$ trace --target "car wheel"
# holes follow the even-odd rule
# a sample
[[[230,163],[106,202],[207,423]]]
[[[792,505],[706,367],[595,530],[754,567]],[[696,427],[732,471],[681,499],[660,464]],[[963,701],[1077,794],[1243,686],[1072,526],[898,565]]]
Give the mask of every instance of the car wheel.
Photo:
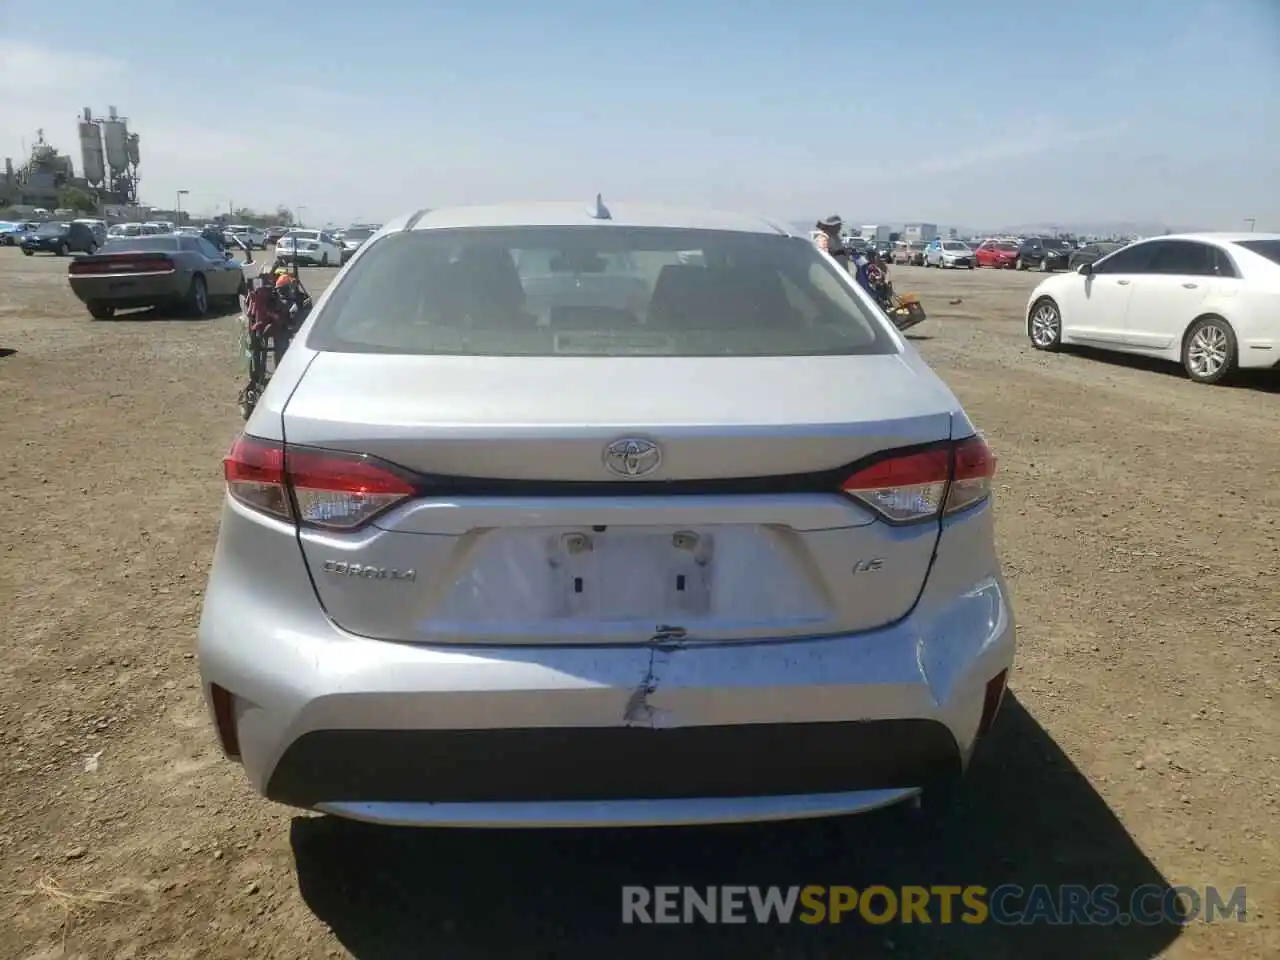
[[[1020,257],[1015,260],[1014,269],[1021,271],[1026,269],[1026,266],[1023,260]]]
[[[67,255],[68,249],[65,243],[59,243],[54,252],[56,256],[62,257]]]
[[[203,317],[207,314],[209,306],[206,282],[202,276],[197,275],[193,278],[185,300],[187,311],[193,317]]]
[[[1040,261],[1039,269],[1041,273],[1049,272],[1049,267],[1047,259]]]
[[[87,303],[88,310],[93,319],[98,320],[109,320],[114,317],[115,309],[108,305],[95,301]]]
[[[34,251],[28,248],[24,247],[22,251],[25,256],[33,256]]]
[[[97,246],[96,243],[90,243],[85,250],[86,254],[91,256],[95,254],[97,250]]]
[[[974,265],[971,261],[968,266],[969,271],[974,269]]]
[[[1189,328],[1184,339],[1182,354],[1183,365],[1190,379],[1198,383],[1217,384],[1229,377],[1236,370],[1238,358],[1238,348],[1234,332],[1228,322],[1218,316],[1198,318]]]
[[[1058,350],[1061,345],[1062,326],[1060,311],[1057,305],[1052,299],[1045,297],[1033,304],[1028,321],[1028,333],[1032,346],[1038,350],[1050,352]]]

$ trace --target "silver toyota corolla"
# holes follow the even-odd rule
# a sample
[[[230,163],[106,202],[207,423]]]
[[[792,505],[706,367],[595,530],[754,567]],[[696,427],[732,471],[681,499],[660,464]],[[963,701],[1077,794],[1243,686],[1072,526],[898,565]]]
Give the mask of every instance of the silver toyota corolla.
[[[227,494],[198,637],[202,683],[223,749],[268,799],[381,823],[472,826],[650,825],[775,819],[856,812],[911,798],[957,778],[995,717],[1014,658],[1014,622],[993,539],[992,453],[953,395],[852,279],[806,238],[760,218],[597,203],[456,208],[402,216],[367,241],[318,302],[224,462]]]

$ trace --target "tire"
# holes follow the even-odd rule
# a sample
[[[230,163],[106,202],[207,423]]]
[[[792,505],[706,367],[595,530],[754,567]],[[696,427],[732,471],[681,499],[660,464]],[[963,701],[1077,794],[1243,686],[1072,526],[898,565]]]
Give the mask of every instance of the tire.
[[[1040,261],[1039,272],[1044,273],[1049,272],[1049,268],[1047,259]]]
[[[971,262],[968,266],[968,269],[971,270],[975,269],[975,265]]]
[[[1026,265],[1020,257],[1015,260],[1014,269],[1020,271],[1026,270],[1027,269]]]
[[[97,250],[97,247],[96,243],[90,243],[87,247],[85,251],[86,255],[90,255],[91,256],[95,254]]]
[[[191,284],[184,300],[185,311],[192,317],[201,318],[207,315],[209,307],[208,292],[206,282],[202,275],[197,275],[192,278]]]
[[[97,301],[92,301],[87,304],[87,309],[94,320],[109,320],[113,319],[115,312],[115,308]]]
[[[22,252],[24,255],[29,257],[34,255],[34,251],[28,248],[23,248]]]
[[[1225,319],[1215,316],[1201,317],[1192,323],[1184,337],[1182,352],[1182,362],[1190,380],[1204,384],[1218,384],[1228,379],[1236,371],[1238,364],[1238,345],[1233,329]]]
[[[59,257],[63,257],[67,255],[68,249],[65,243],[60,243],[55,249],[54,254]]]
[[[1027,331],[1030,342],[1034,349],[1049,352],[1055,352],[1061,348],[1062,321],[1058,305],[1050,297],[1043,297],[1035,302],[1029,312],[1027,323]]]

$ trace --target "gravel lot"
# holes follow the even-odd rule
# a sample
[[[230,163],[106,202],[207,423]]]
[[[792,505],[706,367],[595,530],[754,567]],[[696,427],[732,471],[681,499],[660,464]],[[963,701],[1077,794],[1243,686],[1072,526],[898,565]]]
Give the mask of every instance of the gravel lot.
[[[193,641],[221,494],[219,461],[238,425],[234,319],[180,320],[141,315],[94,323],[66,287],[66,261],[0,249],[0,837],[0,956],[18,958],[301,958],[686,957],[1278,957],[1280,952],[1280,419],[1280,377],[1258,378],[1235,388],[1196,387],[1166,365],[1030,351],[1018,320],[1034,275],[895,268],[898,288],[919,291],[932,318],[915,330],[920,349],[952,385],[998,451],[1001,546],[1016,597],[1022,644],[1013,693],[957,807],[928,818],[892,811],[841,821],[664,832],[506,833],[384,831],[300,814],[258,800],[217,752],[198,694]],[[1155,927],[998,928],[989,926],[622,928],[619,884],[1104,884],[1248,885],[1248,922]],[[334,273],[316,269],[305,279],[317,291]]]

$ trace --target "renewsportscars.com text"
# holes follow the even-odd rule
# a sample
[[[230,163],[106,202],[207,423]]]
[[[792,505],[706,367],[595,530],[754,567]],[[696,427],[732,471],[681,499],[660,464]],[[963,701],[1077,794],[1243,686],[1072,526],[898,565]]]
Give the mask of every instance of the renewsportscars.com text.
[[[622,920],[624,924],[779,924],[888,923],[1038,925],[1139,925],[1180,924],[1246,919],[1246,895],[1243,886],[1224,891],[1209,887],[1146,885],[1124,895],[1116,885],[1017,886],[871,886],[867,887],[810,885],[785,887],[729,886],[707,887],[653,886],[623,886],[622,891]]]

